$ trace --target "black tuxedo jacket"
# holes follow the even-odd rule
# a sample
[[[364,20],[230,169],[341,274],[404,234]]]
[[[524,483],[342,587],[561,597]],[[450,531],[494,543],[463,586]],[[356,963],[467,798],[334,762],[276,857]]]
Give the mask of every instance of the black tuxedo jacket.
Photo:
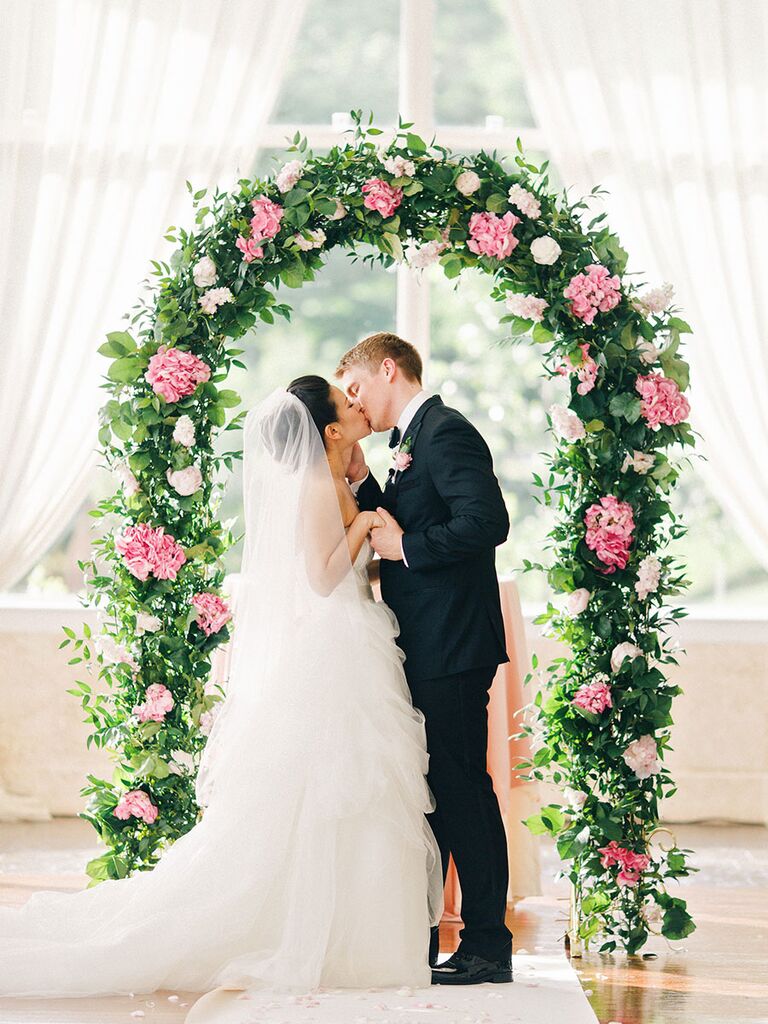
[[[402,445],[410,438],[411,465],[397,474],[391,469],[383,491],[371,474],[360,486],[357,496],[360,509],[386,508],[404,529],[403,546],[406,562],[381,560],[381,598],[393,609],[401,626],[398,644],[407,656],[404,667],[409,681],[441,677],[477,668],[494,666],[508,661],[495,565],[495,547],[506,540],[509,530],[509,518],[493,467],[490,450],[479,432],[460,412],[444,405],[439,396],[431,397],[419,408],[404,434]]]

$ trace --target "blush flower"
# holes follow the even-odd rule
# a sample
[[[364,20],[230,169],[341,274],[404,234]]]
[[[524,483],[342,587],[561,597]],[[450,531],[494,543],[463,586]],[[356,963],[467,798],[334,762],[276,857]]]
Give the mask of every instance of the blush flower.
[[[610,686],[604,673],[598,673],[592,682],[581,685],[572,699],[572,703],[577,707],[585,711],[595,714],[601,714],[605,709],[613,706]]]
[[[219,596],[210,592],[202,592],[194,595],[191,602],[197,613],[197,622],[199,626],[207,636],[217,632],[232,618],[230,609],[226,602]]]
[[[589,343],[585,342],[579,345],[582,355],[581,362],[574,364],[569,355],[557,369],[557,373],[566,376],[575,370],[580,383],[577,386],[577,393],[583,396],[595,387],[598,369],[597,363],[589,353]]]
[[[153,721],[164,721],[166,714],[174,707],[174,699],[169,689],[161,683],[150,684],[146,691],[144,703],[134,706],[133,713],[137,715],[140,722]]]
[[[645,854],[637,853],[619,845],[615,840],[611,840],[606,847],[600,848],[598,852],[602,854],[601,863],[604,868],[611,867],[617,865],[620,869],[617,875],[617,884],[622,885],[633,886],[639,882],[642,873],[650,865],[650,858]]]
[[[590,506],[584,516],[586,531],[585,542],[609,568],[601,570],[606,574],[612,574],[618,568],[624,569],[628,561],[634,527],[633,508],[629,503],[620,501],[613,495],[608,494]]]
[[[615,646],[612,652],[610,660],[611,668],[614,673],[621,669],[625,659],[628,657],[631,663],[635,658],[644,656],[641,648],[635,644],[628,642],[624,642]]]
[[[474,253],[499,259],[503,259],[509,256],[519,243],[519,239],[514,236],[513,231],[516,225],[521,223],[521,219],[509,211],[501,217],[493,213],[485,212],[476,212],[471,215],[469,223],[469,230],[471,237],[467,243],[467,247]]]
[[[195,285],[199,288],[204,288],[209,287],[215,283],[218,277],[216,267],[211,257],[205,256],[195,263],[193,267],[193,278]]]
[[[542,322],[544,311],[550,304],[546,300],[530,294],[508,293],[505,299],[506,308],[514,315],[537,322]]]
[[[563,406],[552,404],[549,409],[553,431],[560,437],[572,443],[582,439],[587,435],[584,424],[575,412]]]
[[[163,527],[152,528],[147,523],[140,523],[134,526],[127,527],[115,540],[115,548],[122,557],[124,564],[131,574],[145,582],[150,574],[161,579],[175,579],[179,569],[186,559],[183,549],[170,534],[165,534]]]
[[[526,216],[533,220],[540,218],[541,208],[539,200],[530,192],[518,184],[513,184],[508,191],[508,196],[510,203],[514,205]]]
[[[616,275],[611,276],[604,266],[596,264],[586,266],[586,273],[580,273],[573,277],[563,293],[565,297],[571,299],[570,313],[588,325],[591,325],[597,313],[612,310],[620,302],[620,278]]]
[[[379,213],[385,219],[391,217],[402,202],[403,192],[401,187],[394,187],[387,182],[380,178],[371,178],[366,181],[362,187],[362,192],[365,196],[364,206]]]
[[[625,762],[639,780],[644,780],[658,773],[662,767],[662,763],[658,757],[658,749],[656,741],[653,735],[647,734],[629,744],[622,755]]]
[[[284,194],[289,191],[297,184],[301,177],[305,166],[301,160],[295,159],[285,163],[276,177],[275,182],[279,191]]]
[[[232,302],[234,298],[228,286],[219,288],[210,289],[200,296],[198,301],[204,312],[212,315],[216,313],[220,305]]]
[[[652,429],[657,430],[661,424],[672,426],[685,421],[690,413],[690,405],[687,399],[680,391],[676,382],[657,372],[652,372],[647,375],[637,375],[634,389],[641,395],[641,414]]]
[[[142,790],[132,790],[123,794],[113,812],[114,816],[122,820],[126,820],[131,816],[139,818],[150,824],[154,822],[158,815],[158,808],[152,802],[147,793]]]
[[[455,187],[462,195],[467,196],[471,195],[479,189],[481,185],[481,180],[477,173],[471,170],[464,170],[457,178],[455,182]]]
[[[643,600],[651,593],[657,591],[659,586],[660,580],[661,564],[658,558],[653,555],[647,555],[640,563],[638,567],[638,578],[635,583],[634,586],[639,598]]]
[[[211,374],[210,366],[190,352],[162,345],[156,354],[151,357],[144,377],[152,386],[155,393],[160,395],[169,403],[178,401],[195,391],[199,383],[209,381]]]

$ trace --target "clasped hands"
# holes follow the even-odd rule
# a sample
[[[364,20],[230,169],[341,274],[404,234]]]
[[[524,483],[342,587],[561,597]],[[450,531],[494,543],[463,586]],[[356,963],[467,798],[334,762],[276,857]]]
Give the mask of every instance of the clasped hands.
[[[403,559],[401,538],[404,532],[395,518],[384,508],[378,507],[376,512],[360,513],[369,517],[368,528],[371,544],[378,555],[384,559],[398,561]],[[360,445],[356,444],[353,449],[350,463],[347,470],[347,479],[351,482],[363,479],[366,475],[368,470]]]

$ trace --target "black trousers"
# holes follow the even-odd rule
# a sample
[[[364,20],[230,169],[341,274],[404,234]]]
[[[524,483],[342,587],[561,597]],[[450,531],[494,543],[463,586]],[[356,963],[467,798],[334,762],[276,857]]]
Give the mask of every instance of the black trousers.
[[[449,853],[453,855],[462,892],[461,916],[464,926],[460,933],[460,950],[488,959],[500,959],[510,954],[512,935],[505,923],[508,870],[506,837],[497,798],[487,768],[488,721],[487,710],[490,687],[496,671],[494,666],[433,679],[409,681],[413,704],[424,712],[429,756],[428,782],[436,800],[436,810],[427,816],[441,851],[444,880],[447,872]]]

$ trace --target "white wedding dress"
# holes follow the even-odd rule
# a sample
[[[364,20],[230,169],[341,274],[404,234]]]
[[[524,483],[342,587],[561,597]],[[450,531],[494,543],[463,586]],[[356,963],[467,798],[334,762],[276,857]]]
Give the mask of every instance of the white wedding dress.
[[[338,506],[317,432],[300,401],[281,390],[245,420],[246,544],[235,622],[232,665],[226,700],[209,737],[196,786],[204,817],[166,850],[155,868],[74,893],[37,892],[20,908],[0,908],[0,996],[74,996],[143,993],[170,988],[204,993],[219,986],[305,992],[317,987],[427,986],[429,928],[442,911],[442,877],[438,847],[424,815],[435,806],[425,778],[428,762],[423,714],[413,707],[395,639],[399,628],[391,610],[373,600],[366,570],[372,551],[367,541],[353,565],[335,564],[333,578],[319,581],[312,559],[317,528],[338,530]]]

